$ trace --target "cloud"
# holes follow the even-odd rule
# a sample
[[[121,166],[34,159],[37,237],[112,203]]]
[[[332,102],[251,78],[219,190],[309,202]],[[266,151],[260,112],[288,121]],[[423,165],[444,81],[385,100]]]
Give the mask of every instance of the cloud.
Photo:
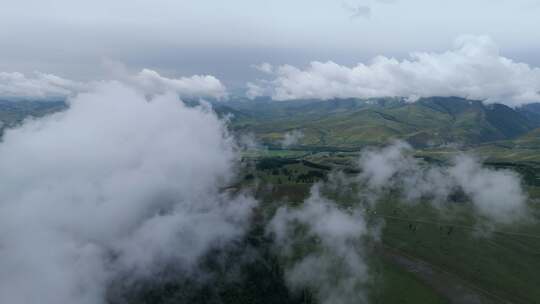
[[[254,99],[257,97],[265,96],[269,94],[271,94],[271,92],[268,88],[261,86],[263,85],[256,84],[252,82],[249,82],[246,84],[247,88],[246,96],[250,99]]]
[[[377,4],[395,4],[398,0],[375,0],[368,4],[351,4],[348,2],[342,2],[342,6],[344,10],[346,10],[349,14],[351,19],[357,19],[359,18],[370,19],[372,15],[374,6],[377,6]]]
[[[76,92],[86,89],[86,85],[82,83],[66,79],[55,75],[36,72],[29,76],[16,72],[11,73],[7,72],[0,72],[0,98],[13,100],[24,99],[42,100],[47,99],[63,99],[74,94]]]
[[[477,213],[484,218],[496,223],[510,224],[527,218],[527,196],[521,185],[521,178],[515,172],[508,170],[496,170],[483,167],[479,160],[471,156],[463,154],[453,158],[447,167],[426,164],[412,157],[412,148],[407,144],[400,141],[386,147],[378,149],[371,149],[363,152],[359,160],[359,166],[361,170],[360,180],[368,189],[367,198],[373,200],[373,195],[385,193],[392,189],[398,189],[407,201],[414,202],[427,198],[437,206],[448,201],[449,197],[457,191],[462,191],[470,200]]]
[[[343,1],[342,5],[345,10],[350,14],[350,18],[354,19],[357,18],[365,18],[367,19],[371,17],[371,7],[366,5],[354,5],[354,6],[348,3],[344,2]]]
[[[283,138],[281,141],[281,145],[284,147],[289,147],[297,144],[304,136],[303,132],[299,130],[292,130],[294,131],[287,132],[285,133]]]
[[[509,170],[495,170],[483,168],[477,160],[469,156],[463,155],[456,157],[453,161],[453,165],[449,169],[449,174],[472,200],[478,212],[482,215],[495,220],[505,223],[510,223],[526,217],[527,212],[526,202],[527,196],[521,186],[521,179],[517,174]]]
[[[254,68],[259,71],[264,73],[271,74],[273,71],[273,66],[267,62],[256,65],[253,65],[253,69]]]
[[[6,130],[0,148],[0,237],[0,302],[17,304],[34,303],[54,304],[61,303],[106,304],[105,296],[109,283],[120,278],[134,280],[156,274],[172,265],[188,273],[196,270],[197,261],[211,249],[218,249],[243,236],[256,201],[249,196],[229,194],[219,191],[233,179],[238,156],[236,147],[223,122],[209,109],[203,106],[188,108],[172,93],[148,97],[132,86],[114,81],[97,84],[87,92],[72,98],[68,109],[36,120],[28,120],[18,128]]]
[[[462,191],[468,197],[482,224],[510,224],[527,218],[526,198],[518,175],[508,170],[497,170],[486,168],[474,157],[463,155],[455,157],[448,166],[431,165],[412,157],[413,149],[406,143],[397,141],[383,148],[372,148],[363,152],[358,163],[361,172],[356,180],[340,172],[334,172],[329,175],[327,182],[313,185],[309,197],[301,204],[294,207],[284,206],[279,208],[266,226],[266,234],[272,237],[276,251],[282,258],[286,283],[291,290],[298,292],[307,290],[315,296],[318,303],[367,303],[367,287],[370,283],[369,267],[366,259],[369,249],[366,244],[379,241],[383,222],[367,221],[364,208],[367,203],[376,204],[377,198],[389,193],[397,194],[410,203],[428,199],[434,206],[439,207],[458,191]],[[350,197],[356,192],[361,198],[356,205],[345,207],[326,197],[323,193],[339,193]]]
[[[129,74],[123,66],[115,64],[113,68],[116,79],[122,80],[144,93],[153,95],[174,92],[183,98],[204,97],[220,99],[227,97],[227,90],[220,80],[210,75],[195,75],[190,77],[170,78],[162,76],[157,72],[149,69],[144,69],[135,74]],[[32,76],[27,76],[21,73],[16,72],[12,73],[0,72],[0,99],[17,100],[24,99],[39,100],[64,99],[82,92],[88,91],[99,84],[102,81],[79,82],[59,77],[55,75],[36,72]],[[109,68],[113,64],[108,64]]]
[[[228,95],[225,87],[220,81],[220,80],[210,75],[197,75],[189,77],[173,78],[167,78],[162,76],[154,70],[144,69],[140,72],[132,77],[132,81],[138,86],[142,88],[144,92],[156,94],[162,94],[169,91],[175,92],[181,97],[210,97],[220,99],[224,98]]]
[[[411,54],[409,59],[399,60],[382,56],[375,57],[369,64],[360,63],[353,67],[342,66],[332,62],[312,62],[307,68],[302,69],[289,65],[283,65],[275,68],[273,80],[257,83],[260,87],[257,92],[271,92],[272,97],[277,100],[312,98],[326,99],[355,97],[362,98],[395,96],[400,97],[409,97],[413,100],[419,97],[442,96],[455,96],[472,99],[484,100],[488,103],[498,102],[511,106],[517,106],[528,103],[540,101],[540,68],[530,66],[524,63],[517,62],[500,55],[497,45],[488,36],[462,36],[455,40],[454,48],[448,51],[439,53],[415,52]]]
[[[321,304],[327,304],[366,303],[366,285],[369,279],[368,267],[364,259],[364,251],[362,245],[362,240],[370,235],[370,231],[361,212],[357,210],[349,212],[339,209],[334,202],[323,197],[320,192],[319,186],[315,185],[311,190],[310,197],[298,208],[280,207],[266,228],[267,232],[274,236],[277,247],[281,255],[287,257],[288,264],[285,265],[285,279],[289,286],[296,291],[308,288],[315,294]],[[305,255],[297,254],[308,250]]]

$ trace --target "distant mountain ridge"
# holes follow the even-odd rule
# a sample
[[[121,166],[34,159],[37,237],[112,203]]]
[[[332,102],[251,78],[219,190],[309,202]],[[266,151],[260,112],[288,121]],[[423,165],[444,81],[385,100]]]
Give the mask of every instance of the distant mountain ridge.
[[[408,102],[403,98],[339,99],[326,101],[318,100],[272,101],[267,99],[251,100],[234,100],[224,103],[223,107],[228,107],[242,115],[233,119],[233,126],[237,131],[254,133],[261,141],[269,145],[276,145],[286,132],[293,130],[301,130],[304,134],[297,147],[328,147],[352,149],[367,145],[384,143],[390,139],[403,139],[418,147],[439,146],[449,144],[472,145],[494,141],[514,139],[540,127],[540,104],[533,104],[516,109],[500,104],[484,104],[480,101],[471,100],[455,97],[431,97],[421,99],[415,102]]]
[[[493,142],[514,141],[516,146],[540,147],[540,103],[527,105],[516,109],[500,104],[484,104],[480,101],[471,100],[455,97],[429,97],[410,102],[403,98],[392,98],[312,100],[274,101],[269,98],[259,98],[255,100],[236,98],[223,102],[212,102],[214,110],[221,116],[231,117],[231,126],[234,131],[240,133],[253,133],[259,141],[271,147],[279,147],[281,141],[286,133],[295,130],[302,131],[303,137],[291,148],[306,149],[339,150],[355,150],[367,145],[382,144],[392,139],[401,139],[407,141],[417,148],[436,147],[451,145],[471,146]],[[65,109],[67,105],[64,101],[8,101],[0,100],[0,115],[1,129],[14,126],[28,116],[40,116]],[[199,101],[187,101],[188,106],[195,106]]]
[[[0,100],[0,134],[2,134],[4,129],[8,127],[12,127],[18,124],[26,118],[31,116],[38,117],[51,113],[63,110],[67,107],[65,101],[59,100],[42,101],[22,100],[15,101],[9,100]]]

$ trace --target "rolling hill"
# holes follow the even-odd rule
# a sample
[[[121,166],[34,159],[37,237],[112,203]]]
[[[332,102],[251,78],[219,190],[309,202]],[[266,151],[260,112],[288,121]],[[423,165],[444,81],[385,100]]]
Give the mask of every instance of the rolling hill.
[[[213,102],[213,108],[221,117],[230,116],[232,130],[239,133],[252,133],[259,141],[272,148],[280,148],[280,142],[286,133],[295,130],[302,131],[303,137],[290,149],[321,150],[356,150],[364,146],[384,143],[392,139],[404,139],[417,148],[443,148],[449,146],[457,146],[467,148],[475,147],[482,151],[495,151],[499,154],[518,149],[524,150],[527,155],[540,148],[540,104],[531,104],[515,109],[499,104],[484,105],[482,102],[454,97],[433,97],[421,99],[413,103],[401,98],[351,99],[274,101],[267,98],[252,100],[241,98],[234,98],[225,102]],[[67,105],[62,101],[0,101],[0,117],[1,129],[14,126],[28,116],[40,116],[64,109]],[[196,105],[198,101],[187,101],[188,106]]]
[[[400,98],[386,98],[362,100],[356,99],[347,99],[326,101],[316,100],[305,100],[278,102],[262,99],[253,101],[243,100],[232,100],[225,105],[242,115],[233,119],[233,126],[236,131],[254,133],[256,137],[267,145],[276,146],[286,133],[293,130],[300,130],[305,136],[297,143],[297,148],[314,148],[355,149],[367,145],[383,143],[391,139],[404,139],[416,147],[421,148],[454,144],[465,146],[475,145],[490,142],[515,139],[535,129],[540,127],[540,115],[533,106],[514,109],[501,104],[484,105],[481,101],[468,100],[455,97],[424,98],[412,103]]]

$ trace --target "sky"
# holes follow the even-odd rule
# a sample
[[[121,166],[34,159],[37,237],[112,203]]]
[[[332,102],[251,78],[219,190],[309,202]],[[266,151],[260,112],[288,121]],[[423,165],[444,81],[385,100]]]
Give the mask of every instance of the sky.
[[[68,108],[3,129],[0,151],[0,225],[0,303],[109,304],[117,288],[126,293],[141,290],[141,282],[166,282],[167,273],[217,286],[227,286],[211,280],[228,267],[207,274],[200,259],[216,252],[220,261],[234,252],[233,278],[238,279],[236,270],[259,259],[250,245],[242,250],[258,203],[249,191],[227,191],[241,173],[242,145],[228,129],[228,120],[219,118],[208,103],[187,107],[179,98],[211,98],[224,101],[236,88],[248,87],[247,98],[267,94],[276,99],[401,96],[413,101],[422,96],[459,96],[503,103],[513,106],[540,101],[539,20],[540,4],[529,0],[428,1],[382,0],[215,1],[149,0],[84,1],[66,0],[1,0],[0,17],[0,100],[46,100],[67,98]],[[524,223],[529,212],[520,176],[509,171],[484,168],[477,158],[458,156],[447,168],[427,166],[412,156],[412,147],[400,142],[381,149],[367,149],[358,160],[359,178],[349,179],[343,174],[329,177],[329,186],[366,190],[352,195],[367,203],[373,203],[387,190],[402,194],[410,202],[429,197],[436,207],[459,187],[470,199],[479,223]],[[365,237],[380,239],[363,218],[363,205],[344,211],[315,187],[300,208],[280,207],[265,231],[277,235],[276,251],[289,261],[294,248],[306,241],[293,235],[299,222],[307,238],[319,240],[317,249],[284,268],[285,282],[290,289],[316,289],[319,303],[346,304],[364,302],[366,282],[371,282],[369,264],[364,255]],[[291,145],[304,135],[300,131],[287,133],[281,145]],[[336,275],[336,259],[342,262]]]
[[[259,76],[259,72],[251,66],[265,61],[275,65],[288,64],[305,68],[312,61],[332,61],[338,64],[350,66],[367,61],[378,55],[402,59],[412,52],[441,52],[452,48],[455,39],[463,34],[486,35],[496,42],[502,55],[533,66],[540,66],[540,37],[538,16],[540,12],[540,0],[457,0],[453,1],[433,0],[275,0],[271,1],[253,0],[151,0],[84,1],[62,0],[3,0],[0,16],[0,71],[28,73],[38,71],[81,81],[99,78],[108,72],[103,61],[119,61],[134,72],[148,67],[170,78],[196,74],[211,74],[223,81],[228,88],[235,89]]]

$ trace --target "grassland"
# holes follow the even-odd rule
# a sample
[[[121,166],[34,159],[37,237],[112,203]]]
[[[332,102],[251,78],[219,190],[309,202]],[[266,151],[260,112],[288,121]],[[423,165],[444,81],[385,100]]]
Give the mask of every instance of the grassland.
[[[370,261],[372,269],[376,269],[374,279],[380,283],[371,292],[372,303],[444,303],[451,300],[447,295],[451,290],[441,291],[440,286],[464,285],[466,290],[482,298],[481,303],[540,303],[540,274],[540,225],[537,221],[520,225],[491,227],[489,234],[482,230],[475,219],[470,204],[462,203],[446,206],[443,213],[428,203],[404,204],[397,196],[390,194],[378,200],[375,208],[367,211],[366,215],[370,220],[382,223],[381,241],[376,245],[431,266],[431,272],[440,272],[441,276],[428,279],[390,259],[382,251]],[[331,170],[344,170],[351,167],[357,157],[356,153],[338,152],[308,153],[299,158],[281,151],[285,157],[262,158],[251,158],[245,168],[247,178],[242,181],[243,187],[256,187],[258,196],[270,212],[285,203],[298,204],[308,196],[311,185],[315,182],[324,180]],[[530,197],[530,206],[536,219],[540,219],[540,188],[537,175],[540,171],[535,162],[517,162],[509,163],[487,162],[488,166],[514,169],[523,175]],[[355,191],[327,194],[344,207],[356,204]],[[432,157],[441,155],[418,150],[418,157]],[[433,285],[433,281],[438,281],[439,287]],[[352,178],[355,172],[349,172]],[[448,157],[438,159],[444,161]]]
[[[315,101],[294,101],[289,103],[238,101],[215,106],[220,115],[234,114],[231,127],[235,134],[251,134],[268,149],[253,149],[243,153],[243,167],[237,184],[232,188],[254,192],[261,204],[254,228],[240,246],[257,252],[257,258],[241,267],[245,277],[239,281],[223,279],[229,273],[234,273],[240,252],[229,252],[225,256],[211,257],[205,263],[218,283],[210,288],[189,281],[147,282],[125,297],[126,303],[170,303],[174,301],[200,303],[310,303],[310,299],[289,293],[283,281],[279,263],[269,252],[269,242],[262,231],[265,222],[277,208],[286,204],[298,205],[306,198],[313,183],[324,180],[330,172],[340,170],[352,178],[357,172],[354,165],[361,149],[368,145],[380,145],[392,139],[404,139],[417,148],[416,155],[429,161],[446,162],[463,151],[477,154],[488,166],[515,170],[522,175],[530,200],[533,218],[540,219],[540,113],[519,111],[498,105],[485,106],[478,102],[452,98],[432,98],[410,104],[398,99]],[[492,227],[487,235],[477,224],[467,203],[446,206],[443,214],[429,203],[405,204],[391,193],[380,199],[375,208],[368,209],[365,214],[370,222],[382,225],[380,241],[373,243],[369,261],[373,282],[369,293],[370,303],[453,303],[461,288],[478,297],[480,303],[540,303],[540,225],[538,221],[521,225]],[[38,116],[62,110],[65,103],[0,102],[2,127],[14,126],[29,115]],[[356,189],[341,189],[339,193],[325,192],[343,208],[357,204]],[[289,149],[282,148],[279,142],[287,131],[300,130],[305,136]]]
[[[391,139],[401,139],[407,141],[417,148],[438,147],[453,143],[469,146],[497,141],[512,140],[524,135],[540,126],[540,114],[531,111],[513,109],[499,104],[485,106],[482,102],[450,97],[444,98],[435,97],[422,99],[414,103],[408,103],[398,98],[382,98],[371,100],[350,99],[326,101],[311,100],[283,102],[234,100],[227,104],[227,109],[223,105],[217,110],[233,114],[232,126],[235,131],[254,134],[259,141],[269,146],[278,146],[285,133],[298,129],[305,135],[296,144],[296,148],[307,150],[339,150],[343,151],[359,149],[367,145],[376,145],[384,143]]]

